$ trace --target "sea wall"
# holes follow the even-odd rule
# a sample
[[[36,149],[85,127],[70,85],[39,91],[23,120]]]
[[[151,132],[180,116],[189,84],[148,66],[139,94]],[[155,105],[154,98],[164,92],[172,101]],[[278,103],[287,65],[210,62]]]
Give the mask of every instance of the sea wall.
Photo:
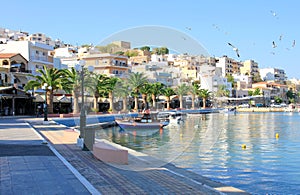
[[[279,108],[263,107],[252,107],[250,108],[237,108],[237,111],[240,112],[284,112],[285,110],[285,108]]]

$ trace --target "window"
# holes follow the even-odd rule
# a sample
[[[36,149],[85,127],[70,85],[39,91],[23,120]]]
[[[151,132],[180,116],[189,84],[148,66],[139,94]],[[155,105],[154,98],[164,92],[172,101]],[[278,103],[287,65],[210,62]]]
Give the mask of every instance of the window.
[[[5,65],[9,65],[9,62],[7,60],[3,60],[2,64]]]
[[[39,54],[39,51],[34,52],[37,54]]]

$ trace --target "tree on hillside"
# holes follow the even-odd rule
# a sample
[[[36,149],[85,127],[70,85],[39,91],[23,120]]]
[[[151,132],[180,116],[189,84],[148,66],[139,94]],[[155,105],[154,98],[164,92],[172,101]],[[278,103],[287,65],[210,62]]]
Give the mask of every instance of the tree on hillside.
[[[128,57],[133,57],[138,56],[138,51],[130,50],[128,50],[123,54]]]
[[[112,44],[109,44],[105,46],[95,46],[100,52],[105,53],[113,53],[119,51],[121,51],[122,48],[115,44],[111,43]]]
[[[169,49],[165,47],[160,47],[162,48],[155,48],[152,50],[152,54],[162,55],[169,54]]]
[[[145,51],[150,51],[151,48],[148,46],[144,46],[140,48],[140,50]]]
[[[118,55],[124,55],[126,53],[122,51],[118,51],[113,54]]]

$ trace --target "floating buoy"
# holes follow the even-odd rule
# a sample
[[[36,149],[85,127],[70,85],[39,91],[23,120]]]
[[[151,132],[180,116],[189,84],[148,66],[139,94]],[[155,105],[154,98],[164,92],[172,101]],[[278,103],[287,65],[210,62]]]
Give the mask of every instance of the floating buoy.
[[[241,145],[242,149],[246,149],[246,144],[243,144]]]
[[[277,140],[279,137],[279,133],[276,133],[275,136]]]

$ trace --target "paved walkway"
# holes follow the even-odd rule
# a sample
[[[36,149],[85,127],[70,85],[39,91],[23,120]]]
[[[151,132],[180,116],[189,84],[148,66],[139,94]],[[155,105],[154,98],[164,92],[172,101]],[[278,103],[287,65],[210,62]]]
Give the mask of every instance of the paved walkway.
[[[45,143],[43,138],[28,124],[22,120],[14,119],[0,119],[0,194],[10,195],[11,194],[91,194],[91,193],[65,164],[55,154]],[[78,174],[79,177],[83,177]]]
[[[194,173],[176,167],[171,164],[166,164],[158,160],[137,152],[129,150],[129,165],[121,165],[107,164],[94,158],[90,151],[82,151],[76,144],[79,133],[62,125],[52,123],[45,125],[42,123],[42,119],[24,119],[0,119],[0,149],[1,170],[0,174],[1,188],[0,194],[27,194],[27,192],[31,194],[98,194],[175,194],[247,194],[241,190],[215,182]],[[49,143],[44,145],[42,136]],[[32,127],[28,126],[25,122],[26,120]],[[37,131],[42,137],[37,134],[34,132]]]

